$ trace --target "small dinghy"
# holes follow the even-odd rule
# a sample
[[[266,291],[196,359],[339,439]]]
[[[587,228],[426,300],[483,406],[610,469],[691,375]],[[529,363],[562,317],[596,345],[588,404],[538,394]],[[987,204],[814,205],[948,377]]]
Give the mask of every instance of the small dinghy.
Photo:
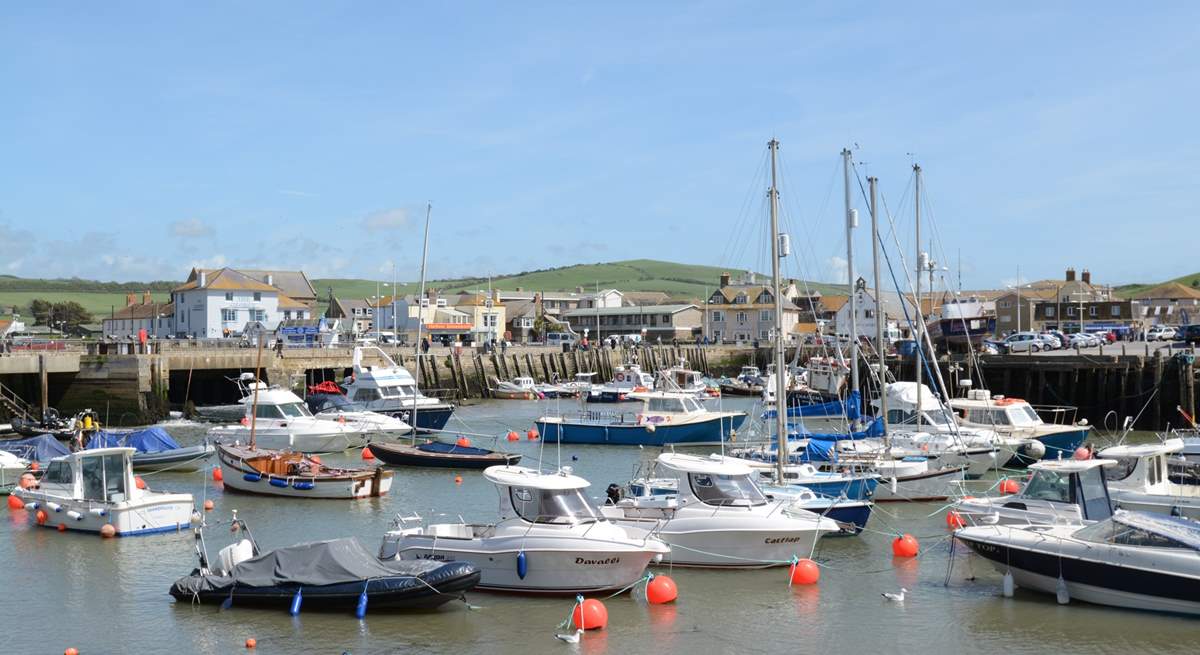
[[[250,536],[219,551],[217,567],[209,568],[201,530],[197,529],[200,568],[173,583],[169,593],[179,602],[195,602],[233,607],[249,606],[287,609],[294,615],[305,609],[328,610],[354,610],[361,618],[369,609],[432,609],[461,597],[480,582],[481,572],[469,562],[382,560],[370,553],[356,538],[346,538],[302,544],[261,553]],[[242,522],[236,519],[233,526],[249,535]]]
[[[362,468],[334,468],[325,466],[318,460],[298,452],[263,449],[250,446],[219,444],[216,450],[225,488],[238,491],[266,495],[308,498],[360,498],[384,496],[390,488],[393,476],[392,472],[378,466]]]
[[[393,466],[413,466],[462,469],[482,469],[496,465],[516,465],[520,460],[522,455],[489,450],[472,446],[467,442],[453,444],[435,441],[429,441],[414,445],[384,442],[374,442],[369,445],[371,452],[383,463]]]
[[[214,446],[207,443],[182,448],[164,429],[157,427],[151,427],[146,429],[127,432],[117,432],[101,431],[94,433],[86,445],[86,449],[113,447],[130,447],[136,450],[132,458],[132,464],[135,471],[167,471],[192,472],[202,469],[205,461],[215,452]]]

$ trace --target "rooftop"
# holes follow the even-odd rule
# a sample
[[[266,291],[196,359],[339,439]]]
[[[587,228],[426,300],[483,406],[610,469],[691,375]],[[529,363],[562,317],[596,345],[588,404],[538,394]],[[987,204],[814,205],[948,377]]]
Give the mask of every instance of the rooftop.
[[[694,304],[667,304],[665,305],[628,306],[609,308],[586,308],[573,310],[563,313],[564,317],[587,317],[615,315],[660,314],[673,314],[689,309],[700,309]]]

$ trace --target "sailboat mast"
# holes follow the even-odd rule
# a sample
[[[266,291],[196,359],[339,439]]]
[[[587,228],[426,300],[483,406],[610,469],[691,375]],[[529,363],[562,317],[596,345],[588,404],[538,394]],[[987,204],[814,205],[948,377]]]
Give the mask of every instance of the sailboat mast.
[[[772,295],[774,300],[775,400],[777,440],[778,447],[777,458],[777,483],[785,484],[785,468],[788,457],[786,421],[787,409],[786,386],[786,370],[782,314],[783,310],[780,263],[780,234],[778,226],[778,198],[776,162],[779,143],[775,138],[768,142],[771,158],[771,186],[769,191],[771,252],[772,258]]]
[[[847,252],[847,268],[850,311],[850,334],[849,363],[851,375],[851,394],[859,390],[857,312],[854,263],[853,254],[853,230],[857,225],[857,213],[851,206],[850,174],[851,154],[850,149],[843,149],[844,196]]]
[[[924,267],[924,256],[921,250],[920,213],[921,167],[914,163],[913,168],[915,176],[915,240],[916,256],[915,299],[917,318],[915,322],[915,340],[917,345],[916,372],[916,430],[920,430],[922,422],[922,390],[924,345],[922,334],[924,323],[921,310],[921,277]]]
[[[432,206],[431,201],[427,205],[419,288],[419,296],[417,300],[417,316],[418,322],[416,336],[417,364],[417,375],[414,379],[420,376],[421,368],[420,363],[422,330],[424,315],[422,304],[425,300],[426,269],[429,240],[430,219]],[[419,392],[419,384],[414,388],[411,418],[412,435],[415,441],[417,433],[417,415],[418,411],[417,396]]]
[[[261,366],[261,360],[263,348],[263,342],[264,336],[261,329],[258,334],[258,347],[256,357],[256,361],[254,381],[254,391],[252,401],[250,424],[250,435],[249,446],[252,450],[256,448],[256,424],[258,400],[258,394],[260,386]]]
[[[882,310],[880,301],[882,288],[881,283],[880,250],[877,205],[877,177],[868,177],[872,240],[874,279],[874,286],[877,308],[875,313],[876,335],[876,349],[879,357],[878,366],[878,383],[880,406],[884,439],[887,439],[888,410],[886,389],[887,379],[886,359],[885,355],[886,351],[883,338],[886,315]]]

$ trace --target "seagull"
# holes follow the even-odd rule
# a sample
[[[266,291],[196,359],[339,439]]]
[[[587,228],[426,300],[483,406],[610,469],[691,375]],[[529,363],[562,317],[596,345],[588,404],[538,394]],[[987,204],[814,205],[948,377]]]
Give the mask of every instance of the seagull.
[[[904,588],[901,588],[899,593],[884,592],[881,594],[886,600],[896,602],[904,602],[905,594],[908,590]]]
[[[564,634],[556,634],[555,637],[564,642],[574,644],[580,642],[580,636],[585,632],[581,629],[577,629],[574,633]]]

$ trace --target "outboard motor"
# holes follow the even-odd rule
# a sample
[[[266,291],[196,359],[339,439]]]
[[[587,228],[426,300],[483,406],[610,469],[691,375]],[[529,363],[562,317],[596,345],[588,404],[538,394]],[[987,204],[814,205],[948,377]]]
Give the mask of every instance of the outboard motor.
[[[620,486],[614,483],[612,483],[606,488],[607,504],[615,505],[621,500],[621,490]]]

